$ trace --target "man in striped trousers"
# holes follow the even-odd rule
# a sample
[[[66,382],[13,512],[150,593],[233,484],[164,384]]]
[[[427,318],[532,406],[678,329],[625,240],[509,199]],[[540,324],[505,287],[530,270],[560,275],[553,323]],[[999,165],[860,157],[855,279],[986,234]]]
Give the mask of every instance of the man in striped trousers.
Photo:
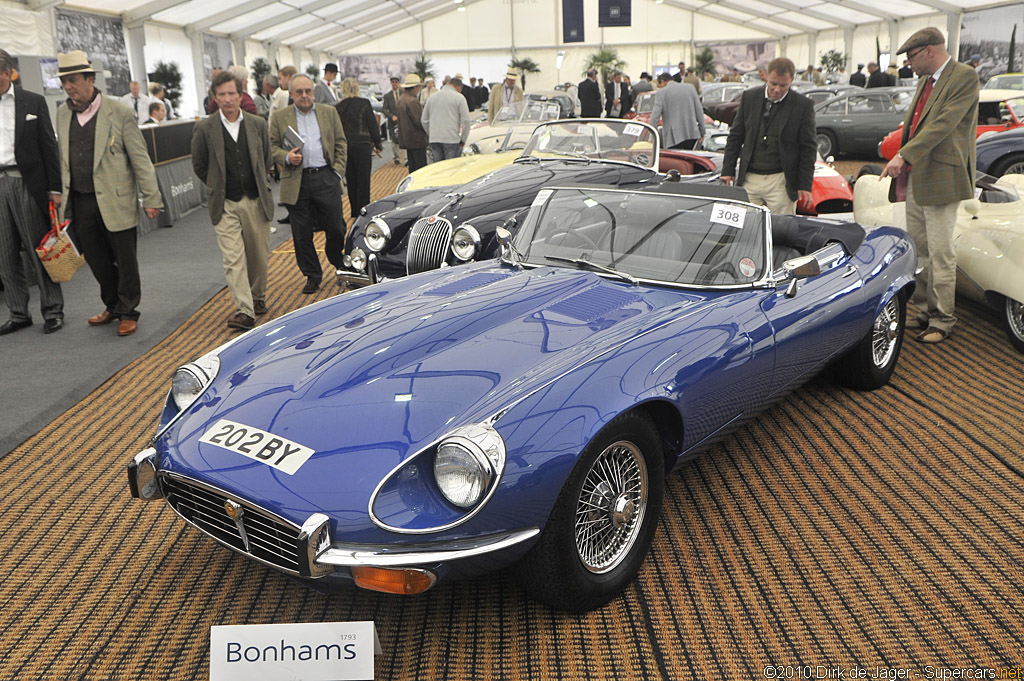
[[[61,201],[61,186],[58,150],[45,99],[38,94],[15,88],[12,79],[15,64],[7,52],[0,48],[0,274],[10,318],[0,326],[0,335],[10,334],[33,324],[29,309],[29,291],[22,256],[23,251],[29,252],[33,276],[39,287],[44,324],[43,331],[48,334],[63,328],[63,300],[60,286],[52,282],[33,251],[48,230],[48,206],[51,198],[58,207]]]

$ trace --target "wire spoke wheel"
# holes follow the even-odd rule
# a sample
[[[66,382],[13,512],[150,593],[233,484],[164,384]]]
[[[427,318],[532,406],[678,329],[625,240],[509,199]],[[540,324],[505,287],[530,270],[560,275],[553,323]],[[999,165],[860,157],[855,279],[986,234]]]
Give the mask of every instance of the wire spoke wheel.
[[[647,508],[648,490],[647,469],[642,455],[635,444],[620,440],[607,447],[597,458],[585,478],[579,495],[575,516],[575,540],[577,553],[585,568],[592,573],[601,574],[614,569],[629,552],[639,536]]]
[[[895,350],[899,336],[899,307],[897,301],[894,297],[888,301],[874,321],[872,335],[872,356],[875,366],[882,368],[888,364]]]

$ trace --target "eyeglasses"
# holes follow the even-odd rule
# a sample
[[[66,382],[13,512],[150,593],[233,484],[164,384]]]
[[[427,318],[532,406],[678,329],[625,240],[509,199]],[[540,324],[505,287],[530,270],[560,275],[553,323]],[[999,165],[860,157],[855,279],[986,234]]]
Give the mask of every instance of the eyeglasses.
[[[298,95],[308,94],[312,94],[315,90],[311,88],[307,89],[297,89],[293,90],[294,93]]]
[[[925,50],[931,46],[925,46],[917,49],[916,51],[907,53],[907,59],[912,61],[915,57]]]

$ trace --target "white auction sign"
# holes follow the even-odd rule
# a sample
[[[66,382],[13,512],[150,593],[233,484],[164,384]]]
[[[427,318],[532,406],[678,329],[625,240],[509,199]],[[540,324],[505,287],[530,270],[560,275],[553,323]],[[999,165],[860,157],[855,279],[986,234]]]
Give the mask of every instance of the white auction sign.
[[[374,655],[381,651],[373,621],[357,622],[273,624],[257,625],[213,626],[210,633],[210,681],[358,681],[374,679]]]

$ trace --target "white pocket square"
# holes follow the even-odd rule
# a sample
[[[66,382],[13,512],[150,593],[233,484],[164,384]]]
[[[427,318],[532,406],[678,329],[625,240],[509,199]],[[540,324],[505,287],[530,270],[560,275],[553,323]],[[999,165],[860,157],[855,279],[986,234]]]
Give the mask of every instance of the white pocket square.
[[[34,114],[28,113],[26,116],[25,120],[28,121],[36,120],[37,118],[38,117]]]

